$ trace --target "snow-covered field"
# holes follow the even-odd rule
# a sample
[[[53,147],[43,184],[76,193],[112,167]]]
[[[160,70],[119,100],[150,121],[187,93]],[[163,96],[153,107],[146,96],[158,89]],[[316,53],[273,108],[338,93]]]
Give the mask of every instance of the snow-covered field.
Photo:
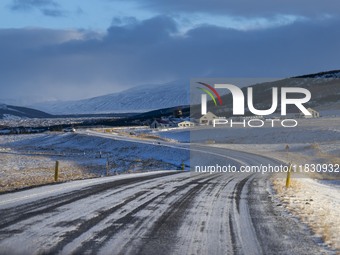
[[[152,134],[159,136],[163,138],[174,140],[183,143],[189,143],[190,141],[190,128],[172,128],[168,129],[162,129],[154,131],[152,131]]]
[[[180,165],[182,160],[187,161],[190,153],[173,148],[128,142],[92,136],[84,134],[62,133],[47,133],[45,134],[4,136],[0,136],[0,162],[1,166],[0,171],[0,188],[2,191],[7,190],[45,183],[53,182],[55,160],[60,161],[60,180],[67,180],[100,176],[106,175],[107,163],[109,174],[113,174],[127,172],[145,171],[163,169],[177,169]]]
[[[12,127],[46,127],[60,125],[76,125],[84,122],[85,121],[90,122],[95,120],[108,119],[112,119],[112,117],[95,117],[73,118],[28,118],[14,117],[10,118],[8,115],[5,119],[0,119],[0,124],[1,126]]]
[[[297,127],[293,128],[277,127],[251,128],[218,126],[214,128],[210,126],[201,126],[189,129],[173,129],[153,131],[152,133],[164,138],[169,138],[181,142],[192,142],[230,149],[243,151],[263,155],[267,155],[285,162],[292,162],[298,164],[322,162],[327,161],[337,161],[340,157],[340,118],[321,118],[317,119],[299,119]]]

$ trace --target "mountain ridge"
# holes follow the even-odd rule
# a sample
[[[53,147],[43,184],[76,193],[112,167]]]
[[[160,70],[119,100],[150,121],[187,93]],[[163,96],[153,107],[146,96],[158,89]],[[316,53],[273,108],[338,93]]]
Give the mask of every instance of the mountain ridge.
[[[49,118],[53,117],[52,115],[42,111],[26,107],[16,106],[4,104],[0,103],[0,119],[6,119],[25,118]]]
[[[190,105],[190,91],[189,80],[179,80],[162,84],[143,85],[124,90],[124,91],[86,99],[60,102],[45,102],[29,106],[55,115],[76,114],[96,114],[119,113],[125,113],[130,112],[139,113],[151,111],[163,108],[169,108],[179,106]],[[325,104],[327,100],[334,101],[338,100],[340,87],[330,80],[340,78],[340,70],[333,70],[304,75],[267,82],[261,82],[250,86],[254,88],[254,97],[258,100],[262,100],[261,104],[257,103],[260,109],[266,109],[271,102],[271,87],[296,86],[310,88],[313,97],[308,106],[315,107]],[[232,97],[226,91],[221,94],[224,102],[228,102],[227,107],[231,107]],[[306,79],[314,79],[310,85]],[[241,88],[244,93],[246,93],[246,86]],[[319,86],[322,82],[322,87]],[[319,84],[318,78],[321,83]]]
[[[54,114],[98,114],[113,113],[136,112],[145,112],[155,110],[162,108],[173,107],[181,105],[187,105],[189,101],[189,87],[184,85],[190,81],[177,80],[179,81],[166,83],[161,85],[154,84],[150,85],[144,85],[128,89],[124,91],[86,99],[60,102],[45,102],[32,105],[30,107],[34,108]]]

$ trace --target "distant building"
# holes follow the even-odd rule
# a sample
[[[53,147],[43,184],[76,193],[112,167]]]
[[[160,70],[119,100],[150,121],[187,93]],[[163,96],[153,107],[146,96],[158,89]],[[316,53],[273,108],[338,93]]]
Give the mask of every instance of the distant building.
[[[160,127],[160,123],[156,120],[155,120],[150,124],[150,128],[159,128]]]
[[[164,128],[177,127],[177,124],[169,120],[160,119],[156,119],[158,120],[154,120],[150,125],[150,128]]]
[[[206,114],[202,116],[199,120],[199,123],[202,125],[212,125],[213,121],[213,120],[219,118],[216,115],[211,112],[207,112]]]
[[[311,116],[305,116],[305,115],[302,117],[307,118],[319,118],[320,117],[320,113],[315,110],[311,108],[306,109],[311,113]]]
[[[195,126],[195,123],[190,121],[183,121],[178,123],[178,127],[191,127]]]

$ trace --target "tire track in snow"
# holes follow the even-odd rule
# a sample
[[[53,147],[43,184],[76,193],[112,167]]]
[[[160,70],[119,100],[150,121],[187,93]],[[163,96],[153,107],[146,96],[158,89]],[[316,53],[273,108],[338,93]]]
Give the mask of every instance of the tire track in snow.
[[[128,253],[132,254],[137,253],[142,255],[145,254],[170,254],[174,246],[176,235],[178,229],[181,225],[186,216],[188,211],[194,203],[194,198],[200,193],[209,188],[209,182],[214,179],[218,178],[218,176],[208,178],[203,182],[192,181],[192,184],[198,183],[197,184],[173,203],[156,221],[143,239],[143,244],[134,251]],[[175,195],[176,191],[175,193],[171,195]]]
[[[53,211],[62,206],[76,202],[82,199],[86,199],[90,196],[93,196],[109,190],[118,188],[127,185],[137,183],[140,185],[144,184],[143,181],[158,178],[177,173],[168,173],[164,174],[134,178],[118,180],[106,183],[100,184],[95,185],[90,187],[75,191],[67,193],[62,195],[44,199],[34,202],[13,208],[6,209],[0,210],[0,215],[3,215],[0,219],[0,229],[3,229],[7,227],[36,216]],[[118,191],[118,193],[122,191]]]
[[[172,197],[178,198],[170,208],[177,208],[178,200],[183,200],[190,194],[197,190],[197,188],[203,188],[196,184],[200,182],[203,184],[215,178],[210,176],[209,180],[204,180],[208,177],[199,178],[192,180],[177,187],[169,193],[165,192],[155,196],[150,195],[150,199],[145,202],[132,210],[122,217],[111,222],[109,226],[97,232],[88,241],[82,242],[80,247],[73,252],[75,254],[90,254],[94,252],[99,250],[116,235],[119,235],[121,230],[125,229],[128,227],[132,226],[132,231],[139,228],[145,219],[140,219],[134,215],[150,206],[157,207],[161,203]],[[190,190],[186,192],[184,196],[177,197],[177,193],[191,186],[193,186]],[[124,254],[126,253],[123,251],[119,251],[117,246],[115,253]],[[132,243],[124,245],[123,250],[127,248]],[[138,254],[143,254],[143,253],[138,247]],[[160,216],[162,218],[164,214]]]
[[[63,240],[59,242],[56,246],[53,247],[53,253],[60,251],[67,245],[73,242],[82,235],[90,230],[94,226],[98,224],[103,221],[117,211],[132,202],[137,202],[135,203],[142,202],[147,197],[152,197],[153,190],[162,189],[168,182],[164,182],[159,184],[155,183],[154,186],[150,186],[149,189],[142,192],[139,192],[127,198],[120,204],[114,207],[110,208],[106,210],[101,210],[98,215],[83,222],[74,230],[66,233],[63,237]],[[179,180],[181,182],[187,181],[191,177],[186,177]],[[145,185],[145,182],[141,184],[133,187],[135,188],[139,186]],[[111,224],[120,224],[120,223],[114,222]],[[131,187],[124,190],[124,191],[132,188]],[[94,237],[90,240],[87,241],[90,242]],[[124,214],[124,211],[120,212]]]

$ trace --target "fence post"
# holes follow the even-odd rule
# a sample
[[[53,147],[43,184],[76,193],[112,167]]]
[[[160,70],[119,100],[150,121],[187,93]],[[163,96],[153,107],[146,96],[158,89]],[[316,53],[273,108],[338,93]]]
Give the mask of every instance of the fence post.
[[[288,144],[285,146],[286,155],[287,157],[287,161],[289,161],[289,150],[290,148]]]
[[[106,176],[110,175],[109,174],[109,158],[107,158],[106,165]]]
[[[182,161],[181,168],[182,172],[183,171],[185,170],[185,166],[184,161]]]
[[[54,181],[57,182],[59,177],[59,161],[56,161],[55,168],[55,170]]]
[[[291,174],[292,166],[291,162],[289,165],[289,169],[287,173],[286,182],[286,188],[289,188],[290,184]]]

